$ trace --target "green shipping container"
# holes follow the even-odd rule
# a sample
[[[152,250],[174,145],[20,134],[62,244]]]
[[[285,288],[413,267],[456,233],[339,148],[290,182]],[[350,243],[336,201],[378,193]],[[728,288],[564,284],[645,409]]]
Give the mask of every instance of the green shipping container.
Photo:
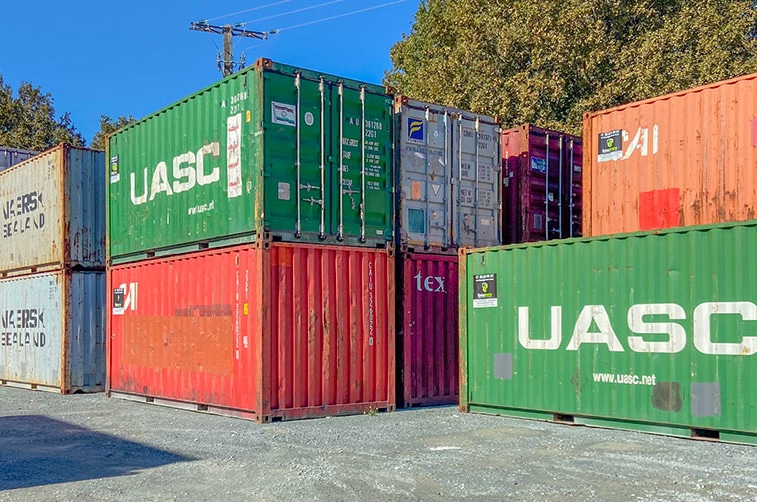
[[[461,251],[461,411],[473,411],[641,430],[675,435],[717,437],[721,440],[752,443],[757,442],[757,396],[751,384],[757,380],[757,265],[752,257],[757,246],[757,221],[741,224],[694,227],[658,233],[642,233],[475,250]]]
[[[392,120],[393,100],[385,88],[259,59],[254,65],[114,133],[109,139],[109,254],[115,262],[268,238],[281,241],[361,245],[382,247],[393,239],[392,214]]]

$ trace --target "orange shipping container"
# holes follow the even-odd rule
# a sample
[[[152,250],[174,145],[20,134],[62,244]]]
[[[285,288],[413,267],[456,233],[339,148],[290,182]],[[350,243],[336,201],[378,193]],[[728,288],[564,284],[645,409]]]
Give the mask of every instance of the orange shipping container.
[[[585,237],[673,227],[754,219],[757,204],[757,73],[705,86],[584,115],[583,230]]]

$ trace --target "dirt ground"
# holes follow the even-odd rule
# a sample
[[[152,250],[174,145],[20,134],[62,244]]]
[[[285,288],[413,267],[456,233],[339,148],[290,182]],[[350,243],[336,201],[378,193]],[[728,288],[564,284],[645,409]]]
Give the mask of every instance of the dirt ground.
[[[462,414],[452,406],[365,415],[286,422],[261,425],[248,421],[109,398],[101,394],[67,396],[0,386],[0,501],[35,501],[268,500],[443,500],[473,498],[480,500],[558,500],[695,501],[754,500],[757,496],[757,447],[735,445],[475,414]]]

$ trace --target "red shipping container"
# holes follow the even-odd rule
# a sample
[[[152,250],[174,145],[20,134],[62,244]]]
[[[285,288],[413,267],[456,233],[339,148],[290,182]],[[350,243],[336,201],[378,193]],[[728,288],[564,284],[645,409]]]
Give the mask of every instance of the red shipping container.
[[[399,257],[398,280],[401,284],[399,302],[401,352],[402,362],[398,367],[402,368],[400,375],[403,403],[406,407],[429,405],[454,404],[458,402],[459,362],[458,289],[458,255],[405,253]]]
[[[502,131],[503,182],[502,211],[503,244],[507,244],[577,237],[582,236],[582,166],[583,160],[582,139],[562,132],[539,128],[529,124]]]
[[[395,409],[394,255],[392,250],[276,243],[260,243],[114,266],[109,271],[109,329],[107,390],[112,394],[175,405],[187,404],[196,409],[251,418],[261,422],[363,412],[373,409]]]

